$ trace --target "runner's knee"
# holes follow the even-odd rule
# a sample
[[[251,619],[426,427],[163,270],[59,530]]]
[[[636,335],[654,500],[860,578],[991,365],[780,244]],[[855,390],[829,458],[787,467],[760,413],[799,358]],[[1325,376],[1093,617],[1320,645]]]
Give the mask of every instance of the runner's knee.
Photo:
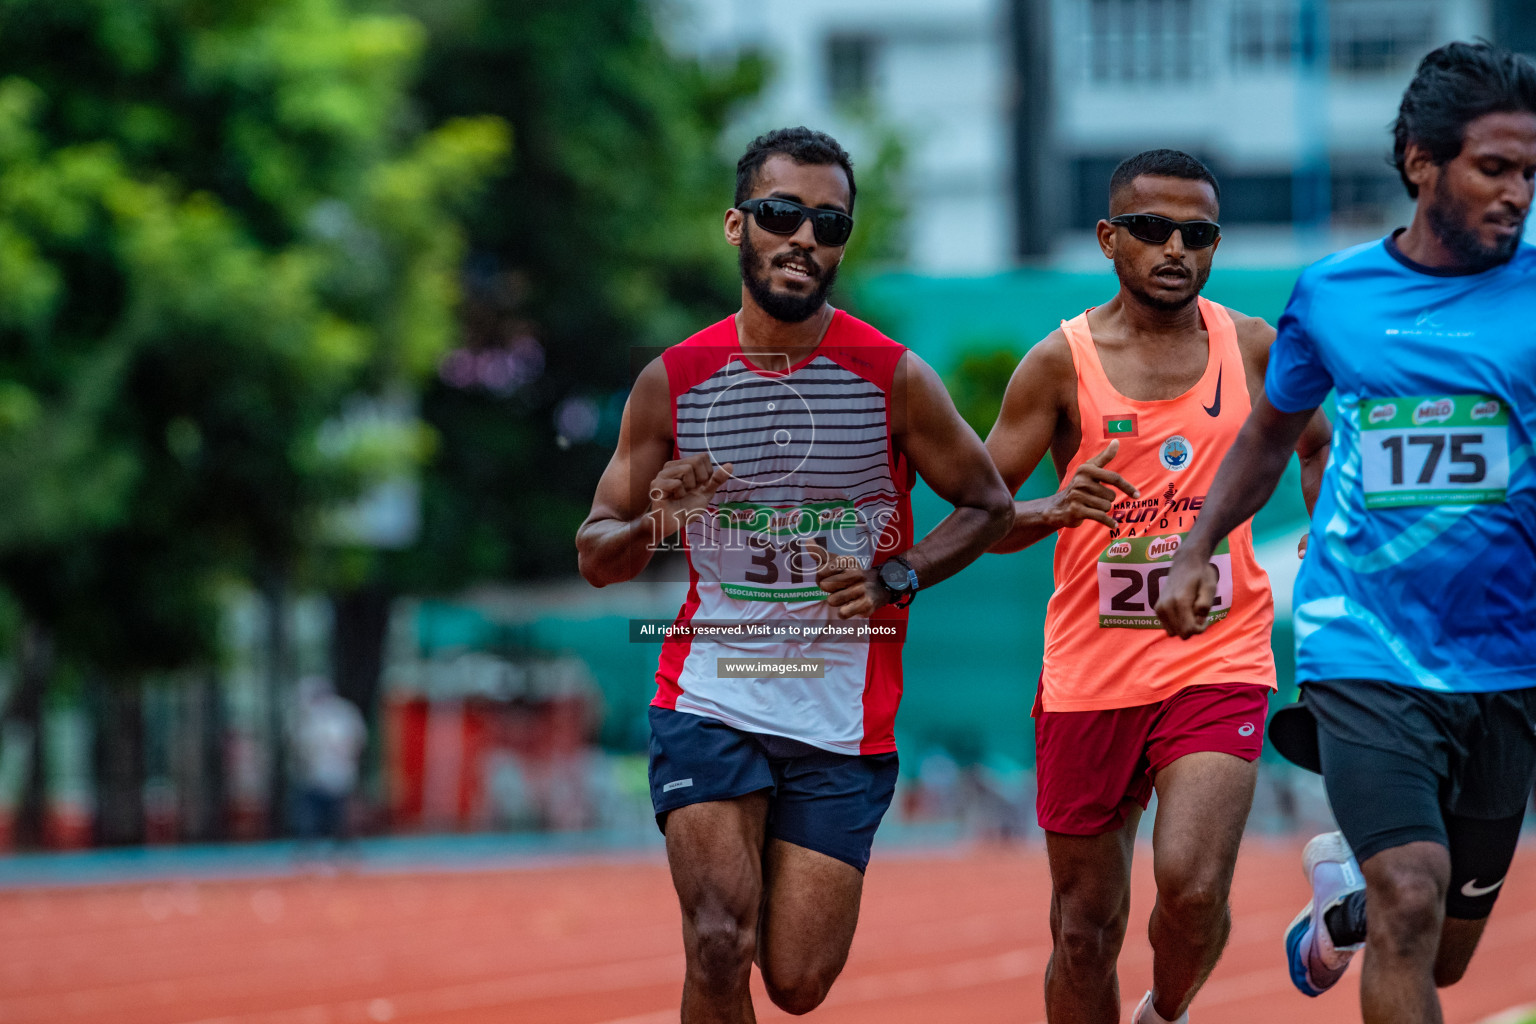
[[[1435,950],[1443,919],[1444,888],[1433,872],[1412,864],[1403,864],[1372,871],[1367,877],[1370,924],[1369,942],[1376,953],[1394,956],[1416,956]]]
[[[1213,925],[1225,918],[1227,911],[1229,886],[1224,873],[1206,870],[1196,863],[1186,867],[1158,871],[1158,905],[1162,913],[1179,922],[1195,926]]]
[[[1120,906],[1109,908],[1088,903],[1074,904],[1066,900],[1060,900],[1058,912],[1052,916],[1053,936],[1056,954],[1064,960],[1069,969],[1075,972],[1113,970],[1126,932],[1127,916],[1124,908]]]
[[[805,1014],[817,1008],[824,1000],[837,974],[833,973],[826,976],[813,970],[790,973],[778,969],[763,972],[764,987],[773,1003],[785,1012],[795,1015]]]
[[[755,953],[755,922],[743,915],[733,913],[719,904],[711,904],[694,910],[691,915],[693,936],[695,944],[695,963],[706,984],[732,986],[749,968]]]

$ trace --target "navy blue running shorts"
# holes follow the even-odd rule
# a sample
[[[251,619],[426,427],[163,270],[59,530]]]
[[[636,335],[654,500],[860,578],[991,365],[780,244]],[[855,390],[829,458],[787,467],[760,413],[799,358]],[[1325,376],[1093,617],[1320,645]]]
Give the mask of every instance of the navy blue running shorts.
[[[665,833],[668,813],[694,803],[734,799],[767,789],[769,796],[767,835],[833,857],[863,872],[869,860],[874,834],[892,799],[898,772],[898,754],[846,755],[833,753],[790,738],[740,731],[712,718],[653,706],[648,709],[651,728],[649,782],[658,827]]]

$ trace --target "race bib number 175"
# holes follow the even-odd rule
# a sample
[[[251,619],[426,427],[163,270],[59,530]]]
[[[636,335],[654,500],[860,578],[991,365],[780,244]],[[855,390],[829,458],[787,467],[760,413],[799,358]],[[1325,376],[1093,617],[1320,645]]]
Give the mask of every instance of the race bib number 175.
[[[1360,406],[1362,472],[1365,506],[1369,509],[1407,506],[1493,503],[1505,500],[1509,476],[1509,407],[1497,397],[1470,395],[1367,399]]]
[[[1154,610],[1182,539],[1182,534],[1121,539],[1112,543],[1100,554],[1097,566],[1099,593],[1099,625],[1104,628],[1162,629],[1162,625]],[[1209,561],[1218,573],[1217,593],[1207,621],[1215,622],[1226,617],[1232,608],[1234,590],[1229,542],[1223,538]]]

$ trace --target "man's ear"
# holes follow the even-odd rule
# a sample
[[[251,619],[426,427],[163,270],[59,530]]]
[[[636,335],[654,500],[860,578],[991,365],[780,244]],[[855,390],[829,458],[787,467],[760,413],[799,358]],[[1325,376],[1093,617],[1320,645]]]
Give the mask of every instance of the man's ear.
[[[1443,169],[1442,165],[1437,164],[1427,151],[1416,143],[1410,141],[1406,147],[1404,163],[1404,176],[1421,191],[1432,191]]]
[[[1109,259],[1114,258],[1117,227],[1102,219],[1096,224],[1096,239],[1104,256]]]
[[[745,229],[745,214],[737,208],[731,208],[725,211],[723,229],[726,240],[732,245],[739,247],[742,239],[742,234]]]

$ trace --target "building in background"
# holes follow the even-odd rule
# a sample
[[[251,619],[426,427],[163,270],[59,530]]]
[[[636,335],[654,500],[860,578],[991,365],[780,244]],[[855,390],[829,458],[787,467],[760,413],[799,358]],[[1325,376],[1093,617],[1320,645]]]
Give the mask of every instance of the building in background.
[[[894,128],[908,142],[909,269],[939,275],[989,273],[1027,261],[1074,265],[1099,260],[1089,230],[1102,213],[1108,176],[1118,160],[1143,148],[1172,145],[1208,160],[1223,184],[1222,222],[1230,227],[1223,253],[1226,264],[1295,265],[1403,222],[1409,203],[1390,163],[1390,124],[1405,84],[1422,54],[1451,39],[1496,38],[1518,49],[1536,49],[1536,6],[1525,0],[852,0],[823,0],[788,20],[766,18],[746,0],[675,0],[665,8],[668,34],[676,47],[703,56],[757,50],[772,59],[777,71],[760,103],[743,120],[738,141],[769,125],[804,122],[845,137],[856,148],[875,131]]]
[[[790,19],[768,16],[750,0],[673,0],[664,6],[666,33],[676,48],[704,57],[757,50],[772,60],[776,72],[760,103],[745,116],[731,141],[742,148],[758,131],[800,122],[832,133],[859,158],[873,150],[880,131],[898,131],[909,149],[904,192],[909,210],[907,248],[912,269],[931,274],[985,274],[1012,263],[1015,246],[1010,124],[1012,75],[1006,43],[1006,6],[998,0],[823,0],[801,6]]]
[[[1208,162],[1222,183],[1222,224],[1279,229],[1228,231],[1223,261],[1298,263],[1405,222],[1409,201],[1390,163],[1390,127],[1404,86],[1423,54],[1447,41],[1491,35],[1490,6],[1483,0],[1052,0],[1057,159],[1066,179],[1062,205],[1071,228],[1088,228],[1101,216],[1109,174],[1125,154],[1165,144],[1190,151]]]

